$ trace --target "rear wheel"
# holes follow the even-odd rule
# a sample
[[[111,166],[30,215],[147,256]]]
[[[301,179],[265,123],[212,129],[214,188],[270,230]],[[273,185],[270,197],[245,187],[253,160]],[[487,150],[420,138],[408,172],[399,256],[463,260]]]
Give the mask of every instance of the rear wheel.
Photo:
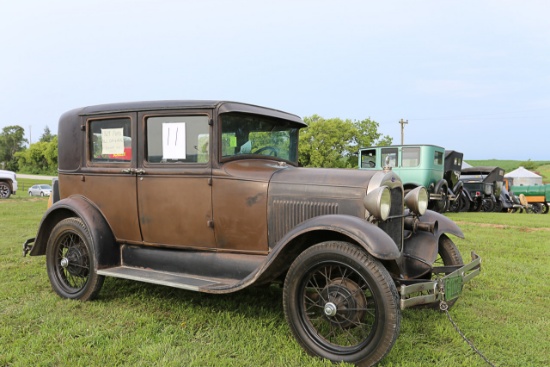
[[[332,241],[318,244],[304,251],[292,264],[287,274],[284,287],[283,300],[285,316],[296,339],[308,353],[337,362],[344,361],[369,366],[376,364],[390,351],[399,333],[401,315],[396,287],[388,272],[378,260],[372,258],[362,250],[346,242]]]
[[[53,229],[47,244],[46,257],[47,272],[53,289],[57,294],[64,298],[77,299],[84,301],[95,298],[102,287],[104,277],[97,274],[97,265],[93,247],[93,243],[88,229],[80,218],[68,218],[59,222]]]

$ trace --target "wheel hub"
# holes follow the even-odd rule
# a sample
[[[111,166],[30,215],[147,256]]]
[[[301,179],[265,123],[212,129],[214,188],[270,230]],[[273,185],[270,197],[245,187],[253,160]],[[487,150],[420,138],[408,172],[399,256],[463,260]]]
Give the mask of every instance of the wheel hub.
[[[328,321],[342,328],[347,328],[355,326],[364,316],[367,305],[367,300],[359,285],[350,279],[336,278],[326,285],[323,291],[323,299],[329,300],[323,307],[325,316],[327,317]]]
[[[85,251],[76,246],[70,248],[67,252],[65,257],[61,259],[60,263],[61,267],[68,271],[71,275],[81,277],[86,277],[88,274],[88,258]]]
[[[333,303],[331,302],[327,302],[324,307],[324,311],[325,315],[331,317],[336,315],[337,311],[337,306]]]

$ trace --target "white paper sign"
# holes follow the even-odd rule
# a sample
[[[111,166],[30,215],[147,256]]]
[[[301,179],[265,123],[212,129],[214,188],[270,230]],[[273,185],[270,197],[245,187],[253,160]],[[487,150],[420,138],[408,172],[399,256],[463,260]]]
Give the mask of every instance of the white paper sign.
[[[163,145],[163,159],[186,159],[186,134],[185,125],[184,121],[179,123],[163,123],[162,135]]]
[[[106,155],[109,154],[124,154],[124,141],[123,128],[115,128],[113,129],[101,129],[102,150],[102,154]]]

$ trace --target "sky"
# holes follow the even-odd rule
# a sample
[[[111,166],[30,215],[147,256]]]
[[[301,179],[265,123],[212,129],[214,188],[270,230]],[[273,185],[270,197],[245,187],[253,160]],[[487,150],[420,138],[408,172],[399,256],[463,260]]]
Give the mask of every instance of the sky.
[[[404,144],[433,144],[464,153],[464,159],[550,160],[550,0],[389,0],[385,1],[267,0],[94,0],[0,0],[0,128],[17,124],[25,129],[27,139],[35,143],[47,126],[55,135],[59,116],[69,109],[103,103],[150,100],[198,99],[239,101],[275,108],[304,117],[316,114],[326,118],[361,120],[368,118],[379,123],[379,133],[392,137],[394,144],[401,144],[401,118],[408,121],[404,128]]]

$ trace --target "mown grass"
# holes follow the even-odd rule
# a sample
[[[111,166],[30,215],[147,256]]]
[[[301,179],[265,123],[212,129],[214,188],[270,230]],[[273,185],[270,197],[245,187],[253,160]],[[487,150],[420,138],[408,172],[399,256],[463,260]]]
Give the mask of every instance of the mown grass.
[[[230,295],[216,296],[111,278],[107,279],[98,299],[91,302],[80,302],[61,299],[51,290],[45,268],[45,257],[22,257],[21,246],[25,239],[34,236],[41,217],[46,208],[46,198],[17,197],[0,202],[0,366],[332,366],[329,362],[306,355],[293,338],[284,318],[281,303],[281,290],[276,286],[246,290]],[[454,239],[466,260],[471,249],[483,257],[483,273],[465,287],[465,292],[450,313],[463,331],[496,366],[548,366],[550,362],[547,352],[550,348],[548,315],[550,258],[550,215],[459,213],[448,216],[460,224],[467,239]],[[429,310],[406,310],[403,314],[401,333],[391,352],[379,366],[484,366],[485,362],[471,350],[454,329],[444,314]]]

